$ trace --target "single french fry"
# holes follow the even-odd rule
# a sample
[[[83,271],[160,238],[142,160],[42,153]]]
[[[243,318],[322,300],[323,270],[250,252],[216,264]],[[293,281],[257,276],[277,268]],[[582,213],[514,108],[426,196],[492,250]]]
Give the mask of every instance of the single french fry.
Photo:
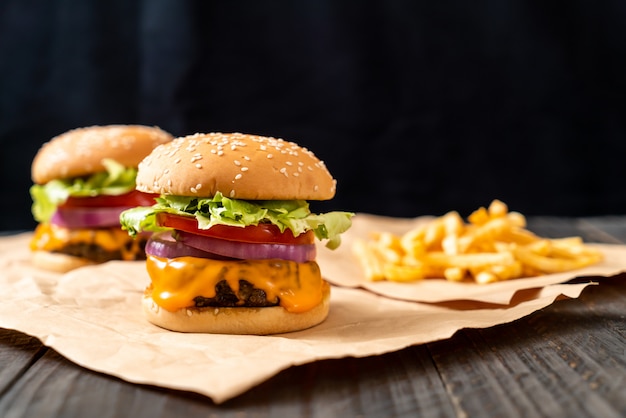
[[[487,210],[488,213],[491,219],[495,218],[504,217],[508,212],[508,206],[504,203],[501,201],[496,199],[492,201]]]
[[[443,272],[443,274],[444,278],[450,281],[462,281],[466,276],[467,270],[463,268],[457,267],[447,267]]]
[[[441,242],[442,250],[445,254],[452,255],[459,254],[459,237],[454,235],[450,235],[445,237]]]
[[[489,271],[479,271],[474,277],[475,282],[479,284],[485,284],[492,283],[498,281],[498,277],[496,275]]]
[[[459,238],[465,231],[465,227],[462,219],[457,211],[452,211],[443,216],[442,220],[444,231],[444,236],[441,240],[441,247],[444,253],[453,255],[459,253]]]
[[[422,259],[426,264],[444,267],[474,268],[497,264],[510,264],[514,262],[514,258],[512,252],[475,253],[451,255],[446,254],[442,252],[429,252],[424,255]]]
[[[402,282],[409,282],[416,281],[424,279],[424,271],[422,267],[414,265],[413,266],[401,265],[390,264],[386,264],[383,269],[384,274],[387,279],[391,281]]]
[[[512,211],[505,215],[507,216],[506,217],[510,223],[515,226],[521,228],[525,228],[527,225],[527,221],[525,216],[518,212]]]
[[[584,245],[583,239],[579,236],[571,236],[573,237],[557,238],[550,239],[550,241],[559,246],[573,247],[580,246]]]
[[[523,270],[522,263],[517,260],[513,263],[505,266],[501,265],[497,266],[493,266],[491,270],[501,280],[508,280],[517,278],[522,277],[522,272]]]
[[[486,208],[482,207],[480,207],[480,208],[476,210],[469,215],[468,220],[470,224],[477,225],[482,225],[489,221],[490,220],[490,216]]]
[[[578,269],[597,263],[601,260],[601,254],[593,255],[587,255],[575,259],[563,258],[553,258],[536,254],[530,249],[522,247],[518,247],[513,250],[515,255],[521,262],[542,273],[555,273]]]
[[[544,256],[548,256],[552,250],[552,246],[549,239],[542,239],[522,247],[521,247],[537,255]]]
[[[464,231],[464,222],[459,213],[455,211],[451,211],[444,215],[442,219],[443,227],[444,225],[445,236],[460,236]]]
[[[568,258],[576,258],[584,256],[601,257],[601,253],[596,249],[584,244],[581,237],[566,237],[568,238],[556,239],[551,239],[552,247],[551,255],[555,257]]]

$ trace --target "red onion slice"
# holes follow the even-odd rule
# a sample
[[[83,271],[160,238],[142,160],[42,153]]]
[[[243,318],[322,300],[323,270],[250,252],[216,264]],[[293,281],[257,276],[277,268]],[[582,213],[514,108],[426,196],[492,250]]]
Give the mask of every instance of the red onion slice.
[[[62,227],[71,228],[88,228],[107,227],[120,225],[119,217],[122,211],[131,207],[103,207],[93,208],[81,207],[63,208],[59,207],[50,220],[51,223]]]
[[[258,243],[251,243],[232,241],[200,235],[178,230],[175,230],[175,236],[177,240],[189,246],[211,253],[221,255],[227,257],[241,259],[277,259],[290,260],[298,262],[304,262],[314,260],[316,256],[316,248],[314,244],[296,245],[280,244]]]
[[[223,259],[227,259],[227,257],[223,257],[218,255],[209,253],[187,245],[174,239],[171,235],[171,231],[166,231],[164,232],[154,233],[147,241],[145,249],[146,254],[158,257],[170,258],[174,258],[187,256],[200,258]]]

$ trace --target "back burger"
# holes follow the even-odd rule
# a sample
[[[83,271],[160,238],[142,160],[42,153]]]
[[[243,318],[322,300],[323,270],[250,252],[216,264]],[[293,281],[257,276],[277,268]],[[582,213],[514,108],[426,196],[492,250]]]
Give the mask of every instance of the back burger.
[[[30,245],[33,265],[53,271],[64,272],[84,265],[105,262],[111,260],[133,260],[145,258],[144,247],[145,239],[133,240],[120,228],[119,215],[124,210],[141,204],[153,204],[155,196],[135,190],[135,180],[138,163],[157,146],[172,140],[172,135],[158,128],[138,125],[110,125],[88,127],[71,130],[55,137],[41,147],[34,159],[31,167],[34,184],[30,190],[33,201],[32,211],[35,219],[39,222]]]

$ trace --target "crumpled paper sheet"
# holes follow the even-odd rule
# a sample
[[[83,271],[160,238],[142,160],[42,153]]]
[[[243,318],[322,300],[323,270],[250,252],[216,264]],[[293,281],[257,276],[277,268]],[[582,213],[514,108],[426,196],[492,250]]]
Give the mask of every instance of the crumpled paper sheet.
[[[338,249],[331,251],[322,245],[318,246],[317,261],[327,280],[336,285],[354,288],[362,288],[383,296],[402,300],[433,303],[455,300],[471,300],[499,304],[508,304],[516,293],[523,289],[536,288],[558,283],[562,283],[576,277],[610,277],[626,270],[626,246],[612,245],[590,244],[601,250],[605,256],[603,262],[578,270],[555,274],[504,281],[482,285],[469,282],[454,282],[443,279],[429,279],[408,283],[400,283],[388,281],[370,281],[365,278],[356,258],[352,253],[352,245],[356,239],[366,239],[371,232],[389,232],[399,235],[432,218],[424,217],[410,219],[404,218],[394,218],[365,214],[359,214],[353,218],[353,225],[346,233],[342,234],[342,244]]]
[[[457,303],[429,304],[395,300],[359,289],[332,286],[330,317],[321,324],[308,330],[272,336],[244,336],[176,333],[164,330],[150,324],[142,316],[140,300],[144,288],[149,281],[143,262],[112,262],[101,265],[85,267],[65,274],[47,273],[30,266],[27,245],[30,233],[0,238],[0,283],[4,296],[0,308],[0,327],[14,329],[39,338],[43,343],[79,365],[129,381],[194,392],[209,396],[215,403],[221,403],[240,394],[289,367],[319,360],[350,356],[361,357],[391,352],[413,345],[448,338],[463,327],[484,328],[516,320],[550,304],[562,295],[576,299],[587,284],[558,284],[516,292],[510,303],[486,308],[484,304],[465,301]]]

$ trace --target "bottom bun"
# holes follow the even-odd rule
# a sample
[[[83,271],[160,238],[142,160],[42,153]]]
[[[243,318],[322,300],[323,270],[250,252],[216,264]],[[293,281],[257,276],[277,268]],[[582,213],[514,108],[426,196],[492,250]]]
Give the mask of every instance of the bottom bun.
[[[55,253],[44,251],[33,251],[31,257],[31,263],[35,266],[44,269],[61,273],[64,273],[80,267],[95,264],[95,263],[84,258],[59,253]]]
[[[266,335],[297,331],[312,327],[324,321],[328,315],[330,304],[330,285],[324,281],[322,302],[311,310],[299,313],[292,313],[279,306],[254,308],[246,307],[225,307],[187,308],[172,312],[166,310],[158,306],[146,292],[143,297],[143,311],[149,322],[160,327],[173,331],[196,333]]]

